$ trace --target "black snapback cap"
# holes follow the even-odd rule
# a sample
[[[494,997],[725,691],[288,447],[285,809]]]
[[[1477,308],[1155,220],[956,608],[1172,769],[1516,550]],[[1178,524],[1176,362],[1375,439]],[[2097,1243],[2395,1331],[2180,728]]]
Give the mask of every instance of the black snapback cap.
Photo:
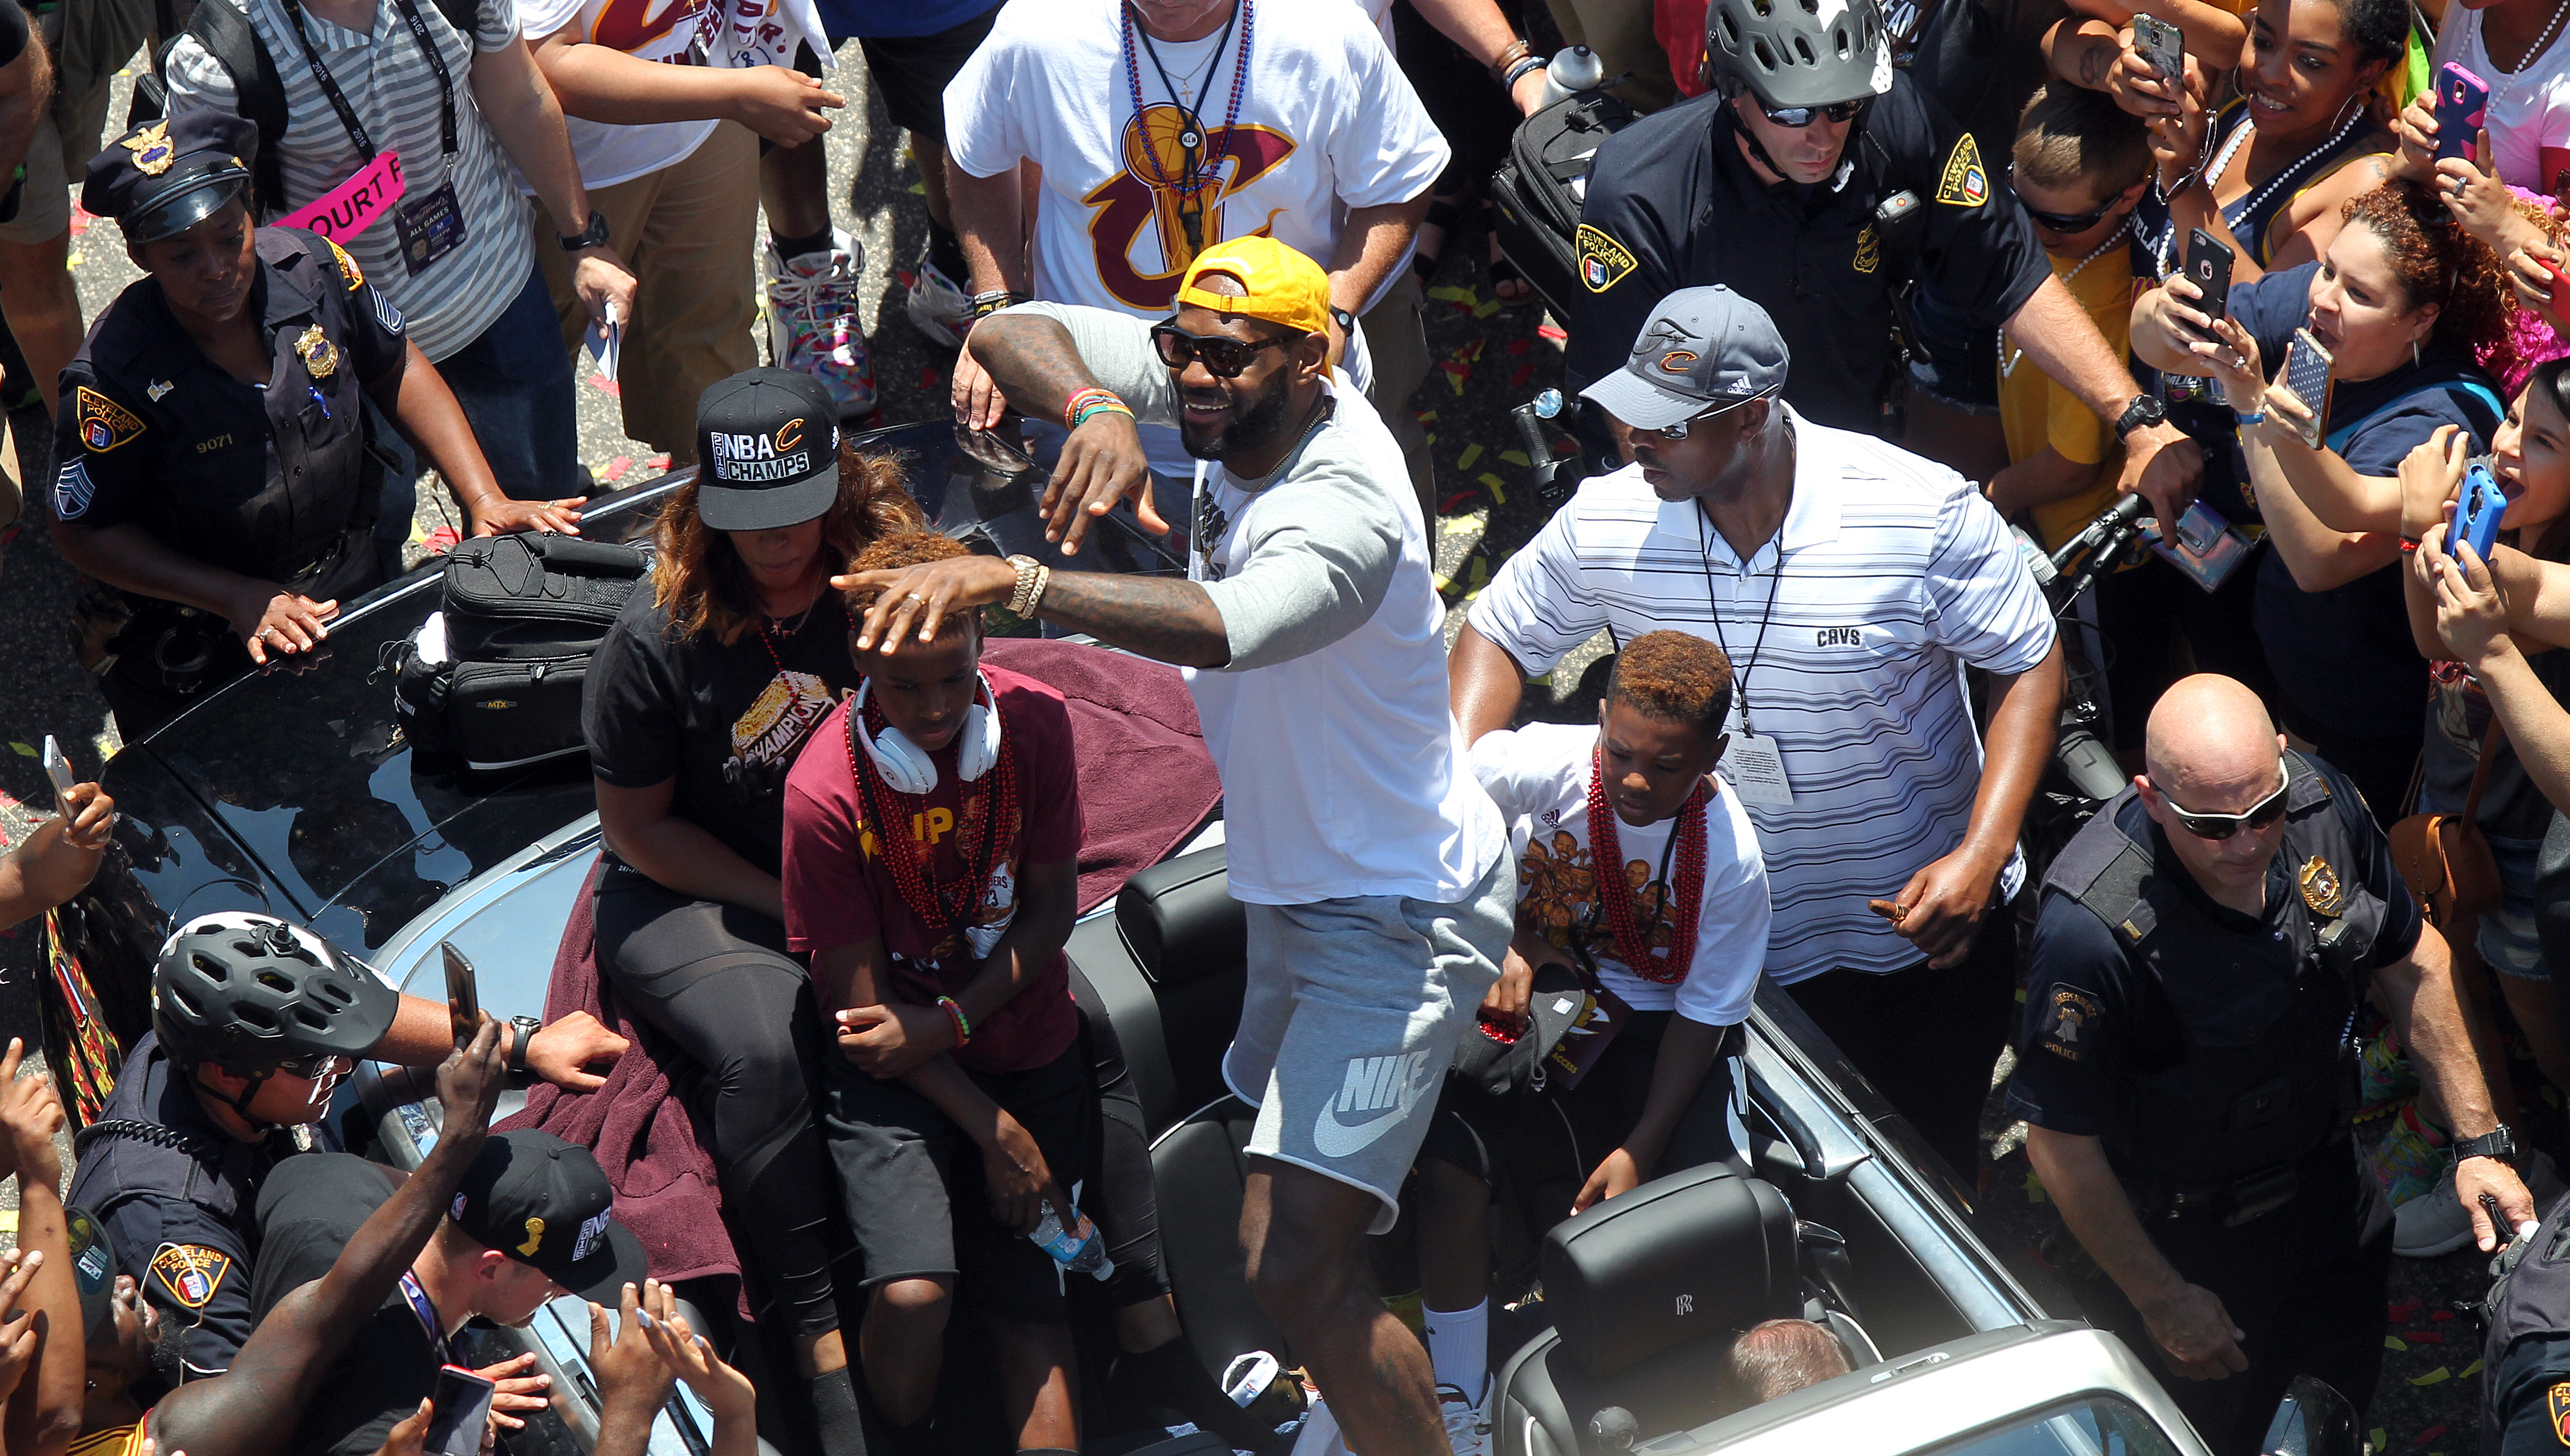
[[[806,374],[761,366],[727,377],[707,389],[700,399],[697,417],[698,470],[697,513],[707,527],[720,531],[766,531],[797,525],[825,515],[838,498],[838,431],[836,407],[822,383]]]

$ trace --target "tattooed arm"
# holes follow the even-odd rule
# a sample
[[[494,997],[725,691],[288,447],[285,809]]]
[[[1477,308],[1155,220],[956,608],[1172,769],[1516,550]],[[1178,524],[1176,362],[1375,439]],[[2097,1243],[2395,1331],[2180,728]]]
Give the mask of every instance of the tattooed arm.
[[[1192,581],[1085,571],[1054,572],[1036,615],[1147,657],[1186,666],[1214,668],[1227,665],[1232,654],[1223,618],[1204,586]],[[947,613],[1009,600],[1016,587],[1016,569],[1004,559],[970,554],[897,570],[870,571],[831,578],[838,589],[877,589],[881,592],[857,628],[858,650],[888,649],[906,632],[916,630],[923,641],[934,636]]]

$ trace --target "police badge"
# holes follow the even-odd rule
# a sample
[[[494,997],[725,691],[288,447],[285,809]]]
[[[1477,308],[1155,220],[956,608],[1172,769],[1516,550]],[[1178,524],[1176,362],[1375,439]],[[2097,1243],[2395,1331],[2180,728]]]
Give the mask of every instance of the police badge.
[[[144,131],[122,140],[121,145],[133,153],[135,168],[147,176],[157,177],[168,172],[175,163],[176,151],[168,132],[168,124],[165,120]]]
[[[2346,894],[2342,876],[2324,859],[2315,854],[2301,869],[2298,876],[2300,892],[2307,906],[2316,913],[2333,916],[2341,912],[2346,903]]]
[[[335,346],[328,338],[319,324],[308,326],[292,345],[302,359],[309,375],[316,380],[331,377],[338,365],[338,354]]]

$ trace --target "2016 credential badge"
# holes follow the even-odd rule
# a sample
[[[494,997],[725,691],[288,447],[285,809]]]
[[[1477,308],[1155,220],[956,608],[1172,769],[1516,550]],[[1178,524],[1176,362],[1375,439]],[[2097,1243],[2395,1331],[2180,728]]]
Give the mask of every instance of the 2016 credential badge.
[[[1585,222],[1578,224],[1574,238],[1581,282],[1592,293],[1604,293],[1636,268],[1637,260],[1630,250],[1602,229]]]
[[[140,435],[145,429],[145,422],[105,394],[84,385],[76,388],[76,417],[82,442],[90,453],[103,454],[115,450]]]
[[[153,1258],[149,1269],[174,1298],[187,1308],[200,1310],[212,1299],[228,1272],[231,1262],[229,1256],[203,1246],[164,1244]]]
[[[1978,207],[1985,203],[1989,194],[1987,176],[1972,136],[1965,134],[1957,142],[1947,159],[1936,194],[1936,201],[1959,206]]]

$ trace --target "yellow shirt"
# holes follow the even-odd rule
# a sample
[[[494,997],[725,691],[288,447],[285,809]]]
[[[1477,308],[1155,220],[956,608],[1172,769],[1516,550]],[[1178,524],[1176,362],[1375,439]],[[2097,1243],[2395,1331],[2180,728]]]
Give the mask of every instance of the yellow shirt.
[[[2121,447],[2106,423],[2017,349],[2003,334],[2000,361],[2005,370],[1998,389],[1999,411],[2011,464],[2024,461],[2048,446],[2073,463],[2101,465],[2095,486],[2079,495],[2032,510],[2035,533],[2046,549],[2055,549],[2111,503],[2120,470]],[[2052,268],[2096,326],[2115,358],[2128,355],[2133,283],[2129,251],[2119,244],[2080,267],[2077,259],[2049,254]]]

